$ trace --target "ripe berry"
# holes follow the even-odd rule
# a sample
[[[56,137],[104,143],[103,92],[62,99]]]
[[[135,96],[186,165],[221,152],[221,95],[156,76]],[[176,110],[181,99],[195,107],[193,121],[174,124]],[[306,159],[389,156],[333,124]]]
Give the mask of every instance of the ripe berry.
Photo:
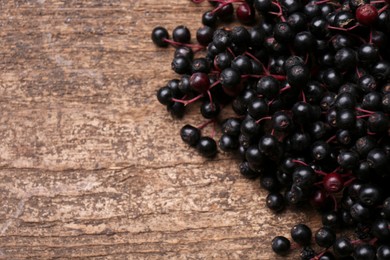
[[[217,117],[220,112],[220,106],[218,103],[214,102],[210,102],[210,100],[206,100],[201,103],[200,111],[202,116],[207,119],[211,119]]]
[[[333,249],[336,255],[340,257],[346,257],[351,255],[354,250],[354,249],[353,245],[349,239],[344,237],[340,237],[335,241],[333,245]]]
[[[200,139],[201,135],[201,133],[199,129],[191,125],[189,125],[187,124],[181,128],[180,133],[181,138],[183,141],[191,146],[196,146],[198,143]]]
[[[169,39],[169,34],[167,30],[165,28],[158,26],[153,29],[151,36],[153,43],[157,45],[159,47],[166,47],[170,44],[164,40]]]
[[[233,151],[237,149],[239,145],[238,139],[237,137],[226,134],[224,134],[220,137],[219,142],[219,147],[220,147],[222,151]]]
[[[253,7],[247,3],[245,2],[241,3],[243,4],[238,5],[238,6],[236,9],[236,14],[237,18],[241,23],[246,24],[250,24],[254,22],[255,20],[255,11]]]
[[[321,227],[315,234],[315,240],[317,244],[321,247],[323,247],[327,248],[333,245],[336,239],[336,237],[335,233],[331,229],[326,227]]]
[[[235,69],[231,68],[227,68],[223,70],[220,75],[220,80],[222,85],[228,88],[232,88],[236,86],[240,81],[241,80],[240,73]]]
[[[335,2],[324,1],[272,0],[218,1],[208,0],[214,9],[203,14],[202,19],[203,26],[195,32],[198,44],[189,44],[191,37],[190,31],[184,26],[175,27],[170,41],[168,31],[162,27],[156,27],[152,33],[152,40],[158,46],[165,47],[169,44],[176,48],[172,62],[172,70],[181,75],[179,79],[173,79],[157,91],[157,99],[175,117],[183,117],[187,106],[200,100],[200,114],[208,120],[198,128],[187,124],[179,131],[183,141],[197,149],[202,156],[213,157],[217,152],[217,140],[220,151],[236,153],[241,160],[239,171],[244,178],[253,179],[260,177],[260,186],[270,192],[266,199],[266,204],[272,211],[279,212],[289,205],[309,204],[321,212],[323,227],[315,233],[314,238],[317,244],[326,249],[317,253],[311,247],[311,229],[303,224],[295,225],[291,231],[291,238],[301,246],[299,257],[303,260],[316,259],[320,260],[339,259],[389,259],[390,251],[387,245],[390,240],[390,200],[387,187],[389,181],[390,155],[389,133],[390,129],[390,50],[387,36],[390,32],[390,0],[350,0]],[[278,236],[272,241],[273,251],[283,256],[290,251],[291,245],[287,238]],[[355,229],[356,241],[352,241],[345,237],[336,238],[336,232],[345,227]],[[219,21],[225,22],[233,20],[234,12],[239,22],[247,25],[218,25]],[[201,136],[201,129],[212,126],[212,137]],[[262,17],[253,27],[256,16],[254,10]],[[231,105],[233,115],[229,115],[229,109],[221,109]],[[334,256],[329,250],[333,246]]]
[[[172,90],[167,86],[159,89],[157,93],[157,98],[160,103],[164,105],[168,105],[171,101],[173,96]]]
[[[376,254],[374,247],[368,244],[363,244],[361,245],[357,245],[355,248],[353,255],[355,260],[374,260],[375,258],[375,252]]]
[[[188,28],[182,25],[181,25],[179,26],[178,26],[173,30],[172,37],[175,42],[182,43],[189,43],[191,39],[191,34]]]
[[[209,157],[213,157],[216,155],[217,151],[217,145],[214,139],[213,139],[210,137],[204,136],[200,138],[196,147],[198,151],[202,156]]]
[[[284,255],[288,253],[290,249],[291,245],[290,241],[285,237],[281,236],[276,236],[272,241],[272,249],[276,254],[280,255]]]
[[[382,245],[378,247],[376,252],[376,256],[378,260],[389,260],[390,258],[390,246],[388,245]]]
[[[277,212],[282,211],[285,207],[285,202],[284,197],[282,194],[278,193],[269,193],[266,198],[266,206],[273,211]]]
[[[303,224],[296,224],[291,230],[291,236],[294,241],[300,245],[305,246],[309,245],[311,241],[312,236],[312,232],[310,228],[307,225]]]
[[[178,56],[180,57],[175,57],[172,62],[171,65],[172,70],[178,74],[186,74],[190,72],[191,72],[191,61],[186,58],[182,56]]]

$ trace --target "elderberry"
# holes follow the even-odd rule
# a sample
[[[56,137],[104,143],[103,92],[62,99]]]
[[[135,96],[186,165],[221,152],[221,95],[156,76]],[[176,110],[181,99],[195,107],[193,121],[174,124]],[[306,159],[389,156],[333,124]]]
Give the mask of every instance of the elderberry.
[[[320,213],[323,226],[314,233],[314,242],[324,249],[316,253],[312,247],[312,230],[304,224],[295,225],[291,230],[292,246],[288,237],[276,236],[271,243],[272,250],[281,256],[295,250],[301,259],[390,259],[390,193],[388,187],[390,180],[390,59],[389,37],[390,31],[390,0],[321,0],[309,1],[287,0],[221,0],[215,1],[209,0],[210,10],[203,13],[195,39],[191,39],[191,31],[184,25],[177,26],[170,35],[165,27],[157,26],[151,33],[152,42],[159,47],[175,47],[171,67],[180,77],[161,84],[156,96],[159,103],[165,106],[174,118],[183,118],[187,111],[187,106],[199,106],[198,111],[203,121],[198,128],[186,123],[180,131],[181,140],[207,158],[216,156],[219,150],[228,153],[236,153],[239,161],[238,172],[245,178],[253,180],[259,178],[260,186],[269,192],[264,203],[272,212],[279,212],[291,205],[302,211],[301,205],[310,205]],[[240,24],[229,24],[235,17]],[[194,4],[203,1],[191,0]],[[343,233],[348,227],[350,232]]]

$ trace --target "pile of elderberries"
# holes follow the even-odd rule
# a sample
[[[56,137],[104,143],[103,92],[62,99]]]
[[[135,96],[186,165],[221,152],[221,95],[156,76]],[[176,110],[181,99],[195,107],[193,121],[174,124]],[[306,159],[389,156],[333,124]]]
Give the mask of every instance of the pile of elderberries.
[[[208,0],[213,8],[202,15],[202,27],[196,31],[196,43],[192,43],[190,30],[182,25],[176,27],[170,35],[164,27],[155,27],[151,36],[154,43],[160,47],[175,46],[172,68],[179,75],[157,91],[157,99],[176,118],[184,117],[186,107],[194,103],[200,104],[200,112],[205,120],[200,126],[184,125],[180,132],[181,139],[205,157],[214,157],[218,150],[237,153],[243,161],[238,166],[242,175],[251,179],[260,179],[261,186],[268,191],[266,206],[273,211],[280,212],[287,206],[311,205],[320,211],[323,226],[313,233],[305,224],[298,224],[291,229],[291,239],[279,235],[272,240],[272,249],[276,254],[287,255],[292,249],[299,249],[301,259],[327,260],[332,259],[390,259],[390,29],[390,0]],[[344,229],[355,230],[347,235],[339,235]],[[235,117],[225,116],[230,108],[235,112]],[[239,21],[240,26],[228,26],[232,20]],[[212,127],[211,134],[205,134],[205,127]]]

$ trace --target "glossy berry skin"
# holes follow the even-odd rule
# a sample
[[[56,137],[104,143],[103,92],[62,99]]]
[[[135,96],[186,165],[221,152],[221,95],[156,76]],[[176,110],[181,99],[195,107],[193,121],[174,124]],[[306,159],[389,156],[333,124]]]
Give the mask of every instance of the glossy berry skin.
[[[228,88],[233,88],[238,84],[239,84],[241,80],[241,76],[239,72],[235,69],[231,68],[227,68],[223,70],[220,75],[220,80],[222,85]]]
[[[191,61],[186,58],[182,56],[178,56],[180,57],[175,57],[172,62],[171,65],[172,70],[178,74],[186,74],[190,72],[191,72]]]
[[[272,6],[272,2],[269,0],[254,0],[254,6],[256,10],[260,13],[264,13],[264,14],[271,10]]]
[[[300,124],[308,124],[312,120],[314,111],[313,112],[313,108],[309,103],[299,101],[295,103],[291,110],[293,114],[293,117],[294,121]]]
[[[382,96],[383,95],[378,92],[374,91],[367,93],[363,98],[361,105],[362,108],[368,110],[374,111],[381,110],[381,106]]]
[[[213,36],[214,30],[210,27],[208,26],[204,26],[198,29],[196,34],[196,38],[199,44],[204,45],[202,46],[207,46],[213,40]]]
[[[256,89],[257,94],[262,95],[270,99],[275,98],[279,93],[279,84],[280,84],[274,77],[270,76],[267,76],[260,79],[257,84]]]
[[[353,42],[351,38],[346,35],[342,34],[336,34],[332,39],[331,44],[332,42],[332,47],[337,51],[342,50],[340,49],[345,48],[352,47],[353,46]]]
[[[261,118],[266,116],[268,113],[269,109],[268,105],[264,99],[258,98],[254,98],[248,105],[248,114],[252,117],[257,120]]]
[[[313,169],[307,166],[300,166],[296,168],[293,173],[293,181],[297,186],[305,188],[309,188],[314,183],[316,179],[316,175]]]
[[[350,150],[342,150],[338,156],[337,157],[337,161],[339,164],[341,166],[346,169],[353,169],[358,166],[359,160],[359,156],[356,151]]]
[[[390,246],[388,245],[382,245],[378,247],[376,253],[377,260],[390,260]]]
[[[242,161],[239,166],[239,170],[242,176],[248,179],[256,179],[259,175],[260,173],[253,170],[252,169],[247,161]]]
[[[337,256],[342,257],[346,257],[352,254],[352,253],[354,249],[353,245],[349,239],[344,237],[341,237],[337,239],[333,245],[333,250]]]
[[[293,205],[297,205],[301,202],[302,202],[304,198],[304,194],[303,190],[300,186],[293,184],[290,190],[286,191],[285,196],[285,198],[288,204]]]
[[[360,203],[355,203],[350,207],[350,211],[351,217],[355,220],[359,222],[366,222],[370,219],[371,215],[369,208],[368,208],[364,206]]]
[[[157,98],[160,103],[164,105],[169,105],[167,104],[171,103],[171,99],[173,98],[173,94],[171,89],[170,88],[166,86],[161,88],[157,91]]]
[[[202,93],[204,93],[209,89],[210,85],[210,80],[208,74],[207,74],[203,72],[197,72],[192,74],[189,80],[190,86],[191,88],[197,92]]]
[[[338,110],[345,109],[354,109],[356,105],[356,98],[351,93],[345,92],[346,93],[342,93],[338,94],[335,100],[334,105]]]
[[[249,117],[247,117],[242,121],[240,129],[242,134],[249,137],[252,137],[260,133],[260,127],[253,118]]]
[[[188,28],[182,25],[181,25],[179,26],[178,26],[173,30],[172,37],[175,42],[182,43],[189,43],[191,39],[191,34]]]
[[[301,87],[307,84],[310,78],[310,73],[307,67],[303,65],[298,65],[291,67],[287,72],[287,80],[290,85],[294,87]]]
[[[329,211],[331,212],[323,213],[322,216],[322,222],[323,226],[325,226],[331,228],[335,228],[339,227],[341,219],[341,218],[338,212],[334,211]]]
[[[303,13],[299,12],[295,12],[293,13],[287,17],[287,22],[290,26],[295,32],[300,32],[306,29],[307,18]]]
[[[261,152],[256,145],[252,145],[248,147],[245,153],[245,158],[250,164],[255,165],[262,165],[264,160],[264,156]]]
[[[315,234],[315,240],[317,244],[321,247],[327,248],[333,245],[336,239],[336,234],[331,229],[326,227],[321,227]]]
[[[208,59],[204,58],[194,58],[192,62],[192,73],[202,72],[207,74],[208,73],[210,72],[210,62]]]
[[[214,139],[213,139],[209,137],[205,136],[200,138],[196,147],[197,150],[202,156],[207,157],[214,157],[217,153],[217,145]]]
[[[222,52],[218,54],[217,54],[214,59],[214,66],[217,70],[221,70],[220,71],[230,67],[231,63],[233,59],[232,55],[230,53],[226,52]]]
[[[336,260],[336,258],[332,253],[328,251],[329,252],[326,252],[317,259],[319,260]]]
[[[381,213],[381,216],[384,218],[388,220],[390,220],[390,197],[387,197],[383,202],[382,206],[383,206]]]
[[[232,136],[236,136],[238,137],[240,133],[240,129],[241,123],[239,119],[235,118],[228,118],[223,122],[221,127],[222,133]]]
[[[315,36],[320,39],[322,39],[326,38],[329,33],[328,26],[328,24],[325,18],[319,17],[315,17],[311,20],[309,28],[311,33]]]
[[[272,120],[273,129],[283,132],[288,132],[292,129],[293,125],[292,119],[290,115],[285,112],[281,111],[274,113],[271,120]]]
[[[377,112],[370,115],[370,117],[368,119],[368,126],[370,131],[376,133],[384,133],[388,131],[390,126],[390,120],[388,115],[386,115],[382,112]]]
[[[275,212],[279,212],[283,210],[285,207],[285,202],[284,197],[282,194],[278,193],[269,193],[266,198],[266,206],[270,209]]]
[[[273,136],[268,134],[265,134],[260,138],[258,146],[259,150],[264,154],[269,156],[270,155],[271,155],[277,150],[279,143],[277,139]]]
[[[337,12],[334,18],[334,25],[337,27],[348,29],[355,25],[355,20],[353,16],[352,12],[345,10],[346,11],[341,11]]]
[[[202,116],[207,119],[211,119],[217,117],[220,112],[220,106],[218,103],[214,102],[210,102],[210,100],[206,100],[201,103],[200,111]]]
[[[292,134],[288,140],[289,142],[289,148],[297,152],[301,152],[305,151],[309,148],[311,143],[311,139],[309,134],[305,132],[296,132]]]
[[[360,61],[360,62],[368,64],[368,63],[372,63],[378,60],[379,58],[379,54],[378,49],[375,45],[371,44],[361,44],[358,50],[358,57]]]
[[[223,29],[218,29],[214,32],[213,37],[213,42],[212,42],[217,49],[222,51],[226,49],[231,43],[232,39],[231,38],[231,34],[230,32]]]
[[[379,239],[379,241],[386,242],[390,242],[390,221],[382,219],[381,219],[374,222],[371,227],[371,232],[375,238]]]
[[[184,46],[179,46],[179,47],[175,49],[174,58],[181,56],[188,59],[189,61],[193,60],[194,54],[193,50],[191,48]]]
[[[363,25],[368,26],[372,25],[378,18],[378,11],[375,6],[374,6],[370,4],[365,4],[360,6],[359,6],[356,11],[356,19],[359,23]]]
[[[376,186],[372,184],[367,184],[363,186],[362,187],[359,191],[359,195],[358,196],[360,203],[364,206],[370,207],[378,205],[381,202],[382,198],[382,192],[379,187]]]
[[[157,45],[159,47],[166,47],[170,44],[164,40],[166,39],[169,39],[169,34],[167,30],[163,27],[158,26],[153,29],[151,36],[153,43]]]
[[[323,185],[326,191],[327,191],[331,193],[336,193],[340,191],[344,188],[344,182],[340,174],[333,172],[335,173],[330,173],[326,175],[323,179]]]
[[[222,3],[218,3],[216,8],[221,7],[216,13],[220,20],[224,22],[230,22],[233,18],[234,12],[234,8],[232,4],[231,3],[227,4]]]
[[[248,57],[243,55],[240,55],[238,56],[232,60],[231,64],[231,68],[236,69],[239,73],[243,75],[252,73],[252,66],[251,61]]]
[[[244,24],[250,24],[254,22],[255,20],[255,12],[254,8],[250,5],[244,2],[245,3],[240,4],[236,9],[236,16],[239,21]]]
[[[339,50],[338,50],[335,55],[335,64],[338,69],[344,71],[348,70],[353,69],[356,67],[357,63],[357,55],[355,51],[350,48],[343,48]]]
[[[218,18],[216,14],[210,11],[206,11],[202,16],[202,21],[203,25],[208,26],[214,28],[218,21]]]
[[[328,205],[329,200],[329,196],[328,195],[325,191],[321,189],[316,189],[311,196],[310,201],[311,206],[315,208],[320,210],[324,208]]]
[[[308,31],[304,31],[296,34],[293,43],[294,49],[298,51],[300,53],[306,53],[310,51],[311,51],[314,46],[315,43],[313,35],[309,32]]]
[[[181,128],[180,133],[181,138],[183,141],[191,146],[196,146],[198,143],[200,139],[201,135],[201,133],[199,129],[191,125],[189,125],[187,124]]]
[[[322,79],[323,83],[327,85],[330,89],[335,89],[341,86],[342,82],[343,82],[341,74],[339,72],[332,68],[330,68],[323,73]]]
[[[368,244],[363,244],[361,245],[357,245],[354,250],[353,256],[355,260],[373,260],[375,259],[375,255],[376,253],[374,247]]]
[[[389,157],[383,149],[379,148],[374,148],[369,152],[367,156],[367,160],[371,168],[372,168],[375,170],[380,170],[384,169],[389,166]]]
[[[220,137],[219,142],[219,147],[220,147],[222,151],[228,152],[229,151],[233,151],[237,149],[239,145],[238,138],[227,134],[224,134]]]
[[[304,60],[299,56],[289,56],[284,62],[283,67],[284,65],[284,70],[286,71],[290,70],[293,66],[300,65],[304,65]]]
[[[374,77],[376,80],[381,81],[389,80],[390,78],[390,63],[389,61],[381,60],[374,64],[373,65],[371,69],[371,73]]]
[[[368,93],[372,91],[375,91],[377,87],[377,82],[375,78],[371,75],[368,74],[364,75],[358,79],[358,86],[363,92]]]
[[[312,232],[310,228],[307,225],[303,224],[296,224],[291,230],[291,236],[293,240],[297,243],[302,246],[306,246],[310,244],[312,236]]]
[[[288,23],[284,22],[279,22],[281,23],[277,23],[274,28],[274,36],[277,41],[281,43],[285,43],[291,40],[294,35],[294,33],[292,29]]]
[[[281,236],[276,236],[272,241],[272,249],[276,254],[281,255],[285,255],[289,252],[291,245],[290,241],[285,237]]]

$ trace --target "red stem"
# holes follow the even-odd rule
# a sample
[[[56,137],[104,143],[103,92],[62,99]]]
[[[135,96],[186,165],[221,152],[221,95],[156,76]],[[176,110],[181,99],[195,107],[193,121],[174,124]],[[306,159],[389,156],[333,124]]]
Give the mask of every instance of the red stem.
[[[258,125],[261,121],[273,119],[272,118],[271,116],[266,116],[268,117],[264,117],[257,120],[256,122]]]

